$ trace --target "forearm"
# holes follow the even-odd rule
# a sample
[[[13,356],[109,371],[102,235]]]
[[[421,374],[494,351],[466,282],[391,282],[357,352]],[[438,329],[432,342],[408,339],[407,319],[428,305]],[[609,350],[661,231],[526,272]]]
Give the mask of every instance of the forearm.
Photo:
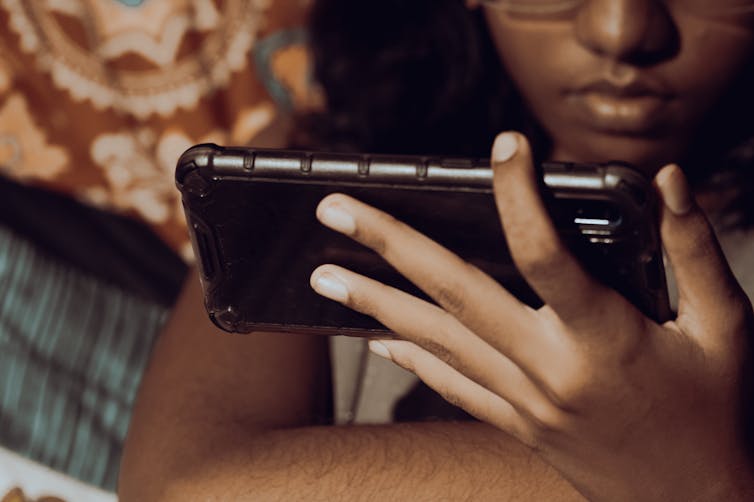
[[[364,427],[326,427],[265,431],[252,434],[238,427],[219,426],[184,434],[174,448],[143,452],[144,458],[125,467],[121,476],[121,500],[339,500],[371,500],[581,500],[580,496],[548,466],[512,439],[484,424],[472,423],[431,423]]]
[[[122,501],[179,500],[317,500],[358,499],[399,500],[487,499],[564,500],[574,496],[574,491],[538,458],[504,434],[482,424],[439,423],[377,427],[307,427],[322,413],[317,410],[328,401],[322,389],[327,386],[326,339],[319,337],[300,337],[284,334],[227,335],[209,325],[201,304],[197,278],[190,279],[172,318],[155,347],[139,393],[126,444],[118,485]]]

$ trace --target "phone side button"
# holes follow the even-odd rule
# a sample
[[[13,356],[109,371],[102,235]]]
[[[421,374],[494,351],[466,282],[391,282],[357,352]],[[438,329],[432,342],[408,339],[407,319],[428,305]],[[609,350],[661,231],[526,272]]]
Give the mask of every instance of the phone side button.
[[[211,236],[209,235],[204,226],[196,222],[192,222],[192,227],[196,245],[202,275],[205,279],[210,280],[215,276],[216,270],[215,264],[216,258],[214,255],[213,248],[210,243]]]
[[[440,163],[445,167],[449,168],[470,169],[476,167],[476,163],[475,159],[469,158],[443,158]]]

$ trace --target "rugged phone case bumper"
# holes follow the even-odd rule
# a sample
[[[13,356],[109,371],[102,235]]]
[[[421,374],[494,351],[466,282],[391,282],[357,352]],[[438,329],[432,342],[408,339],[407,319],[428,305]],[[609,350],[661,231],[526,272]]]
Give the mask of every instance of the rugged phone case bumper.
[[[525,302],[536,306],[539,300],[518,274],[509,257],[492,195],[492,171],[484,159],[341,154],[242,148],[207,144],[194,146],[182,155],[176,168],[176,182],[182,196],[194,248],[200,267],[206,307],[215,324],[230,332],[275,331],[356,335],[360,336],[385,335],[386,329],[374,320],[317,295],[309,287],[310,272],[323,263],[339,264],[417,295],[427,298],[373,252],[321,225],[313,215],[318,202],[329,193],[344,192],[384,210],[411,225],[486,271]],[[660,322],[670,317],[653,190],[645,176],[624,164],[615,162],[603,164],[543,163],[542,168],[543,196],[561,235],[588,270],[627,297],[644,312]]]

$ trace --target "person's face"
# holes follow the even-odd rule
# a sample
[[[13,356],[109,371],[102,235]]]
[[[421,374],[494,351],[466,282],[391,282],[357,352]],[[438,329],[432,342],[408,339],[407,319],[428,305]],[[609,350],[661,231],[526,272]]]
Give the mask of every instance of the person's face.
[[[702,124],[754,55],[754,25],[751,18],[712,17],[690,11],[682,0],[584,0],[581,4],[559,15],[545,18],[514,14],[489,6],[483,6],[492,36],[504,65],[533,113],[550,137],[554,146],[552,157],[558,160],[586,161],[627,160],[652,173],[666,163],[680,160],[693,141],[705,140],[696,136]]]

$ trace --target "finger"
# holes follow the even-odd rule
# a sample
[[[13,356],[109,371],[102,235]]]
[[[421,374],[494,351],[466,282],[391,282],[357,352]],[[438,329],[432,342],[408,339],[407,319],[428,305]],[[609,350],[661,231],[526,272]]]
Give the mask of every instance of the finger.
[[[522,410],[544,406],[549,402],[546,396],[525,372],[506,356],[497,351],[444,310],[428,302],[364,276],[333,265],[324,265],[315,270],[311,278],[312,287],[322,295],[340,302],[350,308],[375,318],[397,335],[420,346],[459,372]]]
[[[389,215],[343,194],[334,194],[325,198],[317,209],[317,216],[324,225],[348,235],[357,241],[374,250],[402,274],[426,293],[455,318],[521,367],[536,367],[542,348],[540,342],[545,339],[535,329],[537,322],[536,312],[514,297],[494,280],[475,267],[427,237]]]
[[[370,350],[376,354],[391,360],[400,366],[412,372],[450,403],[463,409],[473,416],[509,433],[526,444],[530,444],[527,423],[510,403],[469,379],[427,351],[417,345],[407,341],[397,340],[389,340],[379,341],[373,340],[369,342]]]
[[[749,302],[730,269],[707,218],[694,200],[685,177],[680,168],[674,164],[663,167],[654,180],[662,199],[661,216],[661,232],[662,240],[675,274],[679,293],[679,306],[678,325],[686,332],[703,336],[708,333],[720,333],[720,326],[740,326],[750,310]]]
[[[550,306],[566,325],[579,328],[596,328],[594,332],[603,333],[604,320],[599,315],[608,301],[620,301],[620,296],[593,279],[570,252],[558,234],[551,220],[541,197],[537,174],[534,167],[529,143],[523,135],[513,132],[501,133],[496,139],[492,153],[495,196],[503,228],[513,261],[523,276],[544,302]]]

